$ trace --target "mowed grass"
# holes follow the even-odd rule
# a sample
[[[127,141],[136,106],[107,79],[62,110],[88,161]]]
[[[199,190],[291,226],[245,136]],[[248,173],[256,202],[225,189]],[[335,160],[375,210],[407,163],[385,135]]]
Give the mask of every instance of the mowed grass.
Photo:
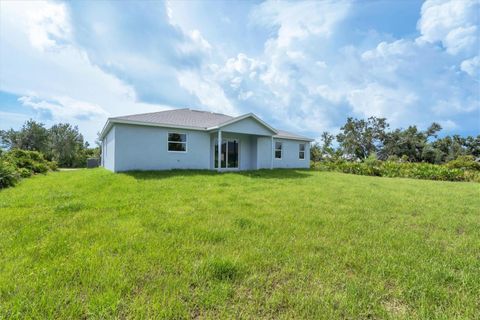
[[[325,319],[340,318],[471,319],[480,317],[480,184],[443,182],[367,177],[328,172],[284,170],[221,174],[210,172],[181,171],[114,174],[102,169],[53,173],[24,180],[17,187],[0,191],[0,318],[296,318]]]

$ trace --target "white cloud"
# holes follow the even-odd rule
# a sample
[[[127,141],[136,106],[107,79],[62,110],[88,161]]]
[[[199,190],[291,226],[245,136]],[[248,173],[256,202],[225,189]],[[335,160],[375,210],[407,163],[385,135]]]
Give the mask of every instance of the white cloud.
[[[479,41],[478,18],[478,13],[480,10],[480,2],[477,0],[426,0],[422,6],[421,18],[418,23],[418,27],[422,35],[419,39],[425,41],[433,43],[440,41],[450,54],[466,53],[470,54],[476,50],[478,51]]]
[[[238,112],[224,94],[223,89],[216,83],[193,72],[186,71],[178,74],[178,77],[180,85],[191,93],[196,95],[204,106],[207,106],[210,111],[226,113],[233,115],[237,115]]]
[[[347,93],[347,99],[351,105],[355,113],[364,117],[374,116],[381,117],[387,117],[391,123],[398,123],[407,114],[412,113],[411,110],[418,102],[418,98],[415,93],[405,90],[389,88],[377,83],[369,83],[366,87],[362,88],[354,89]]]
[[[36,110],[41,110],[50,112],[55,120],[60,121],[67,121],[75,118],[85,120],[91,120],[98,117],[104,117],[109,114],[99,106],[85,102],[76,100],[66,96],[54,97],[49,101],[43,100],[33,96],[23,96],[18,99],[20,100],[24,106],[29,106]]]
[[[54,49],[59,47],[65,42],[70,40],[71,36],[71,30],[68,18],[68,13],[65,4],[59,3],[42,2],[31,2],[19,3],[20,7],[25,10],[24,12],[28,25],[28,33],[30,41],[33,47],[41,50]]]
[[[238,96],[238,99],[242,101],[248,100],[249,98],[253,96],[253,92],[251,91],[245,91],[247,92],[241,91]]]
[[[189,35],[193,42],[193,43],[198,44],[196,45],[202,49],[202,50],[207,51],[211,50],[212,48],[209,42],[201,35],[200,31],[195,29],[196,30],[191,31]]]
[[[0,63],[2,74],[1,90],[23,95],[24,104],[36,110],[45,110],[61,118],[79,119],[93,134],[100,129],[107,114],[116,115],[160,110],[169,107],[190,106],[234,115],[247,112],[255,112],[277,127],[314,136],[325,130],[335,131],[347,116],[367,117],[373,115],[387,117],[394,127],[414,123],[422,126],[430,123],[433,116],[450,128],[460,123],[459,116],[471,117],[472,112],[478,112],[478,81],[480,60],[478,56],[478,25],[472,12],[478,8],[478,1],[437,1],[427,0],[422,7],[422,14],[417,27],[420,33],[414,37],[399,39],[374,31],[362,32],[362,45],[342,42],[345,30],[359,32],[351,20],[351,9],[362,3],[353,1],[281,2],[266,1],[252,10],[248,24],[270,37],[255,50],[237,50],[225,57],[224,42],[203,36],[201,23],[188,23],[188,15],[169,4],[143,3],[139,6],[121,2],[73,2],[68,4],[35,2],[1,3],[0,35],[2,40]],[[37,11],[38,15],[31,16],[27,13]]]
[[[453,95],[451,96],[447,96],[443,99],[439,99],[432,108],[432,112],[436,115],[443,116],[451,116],[457,114],[477,112],[477,114],[480,110],[478,103],[478,97],[473,96],[465,98]]]
[[[271,28],[277,28],[277,33],[266,42],[263,56],[251,57],[243,53],[226,61],[225,65],[215,68],[214,79],[223,89],[228,99],[239,109],[245,108],[273,118],[273,122],[292,130],[307,131],[318,133],[328,128],[334,128],[349,115],[360,117],[376,116],[386,117],[393,126],[406,126],[414,122],[421,126],[427,126],[432,121],[431,114],[437,115],[446,123],[444,118],[475,112],[479,107],[474,101],[476,86],[471,80],[462,76],[460,69],[471,74],[477,60],[471,60],[461,63],[463,58],[452,58],[451,53],[467,46],[465,31],[468,24],[458,22],[468,4],[447,4],[455,13],[440,13],[446,15],[444,23],[452,30],[444,35],[451,52],[440,50],[433,44],[442,33],[435,34],[433,30],[443,23],[437,20],[433,23],[432,13],[425,4],[421,25],[425,32],[422,39],[397,39],[380,41],[375,47],[365,50],[352,46],[338,48],[327,39],[335,37],[336,27],[348,18],[349,2],[318,2],[285,3],[269,2],[260,5],[252,15],[255,22]],[[379,33],[371,33],[375,40],[379,38]],[[324,16],[323,12],[328,12],[328,16]]]
[[[1,41],[0,67],[1,73],[0,90],[23,96],[23,102],[34,110],[41,111],[47,110],[53,118],[78,124],[87,139],[93,141],[106,120],[107,114],[118,115],[153,111],[167,108],[163,106],[137,102],[136,92],[122,81],[92,65],[86,53],[72,44],[46,41],[43,45],[44,50],[37,50],[36,43],[31,41],[31,28],[30,13],[37,11],[42,13],[44,19],[49,20],[45,14],[50,11],[57,15],[57,11],[49,9],[52,4],[41,2],[1,2],[0,37]],[[65,29],[71,29],[70,25]]]
[[[290,47],[293,41],[304,39],[312,35],[327,38],[331,35],[336,25],[345,15],[349,8],[349,1],[322,1],[286,2],[266,1],[255,10],[252,15],[253,22],[272,27],[278,27],[277,36],[273,41],[277,47]]]
[[[441,120],[443,121],[439,121],[439,123],[444,130],[451,131],[459,128],[458,124],[451,120]]]
[[[480,56],[476,56],[472,58],[465,60],[461,63],[461,70],[465,72],[471,76],[476,78],[478,80],[480,77]]]

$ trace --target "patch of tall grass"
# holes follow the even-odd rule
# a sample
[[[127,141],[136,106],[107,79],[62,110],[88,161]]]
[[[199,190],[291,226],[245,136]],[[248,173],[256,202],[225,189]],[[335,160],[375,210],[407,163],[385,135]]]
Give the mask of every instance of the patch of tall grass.
[[[458,159],[444,165],[439,165],[427,163],[417,163],[394,161],[381,161],[371,157],[362,162],[356,162],[340,160],[334,161],[326,161],[320,162],[314,165],[315,169],[323,171],[333,171],[361,175],[371,176],[408,178],[429,180],[450,181],[461,181],[480,182],[480,165],[476,163],[473,159]]]

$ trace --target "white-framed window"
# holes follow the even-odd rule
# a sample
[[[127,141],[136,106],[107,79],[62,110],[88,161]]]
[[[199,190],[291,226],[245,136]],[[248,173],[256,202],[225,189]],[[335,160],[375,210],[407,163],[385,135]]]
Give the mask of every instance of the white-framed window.
[[[187,134],[183,133],[169,132],[168,135],[168,142],[167,140],[168,147],[168,151],[171,152],[187,152]]]
[[[303,160],[304,158],[305,160],[305,145],[306,144],[303,143],[299,144],[299,159]]]
[[[275,142],[275,159],[282,159],[282,142]]]

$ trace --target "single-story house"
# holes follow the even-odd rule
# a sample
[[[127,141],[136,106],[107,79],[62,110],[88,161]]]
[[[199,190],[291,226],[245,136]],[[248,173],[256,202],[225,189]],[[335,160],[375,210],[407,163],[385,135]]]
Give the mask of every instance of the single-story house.
[[[235,170],[252,170],[264,168],[308,168],[310,164],[310,143],[312,139],[284,131],[275,129],[252,113],[234,117],[222,114],[188,109],[178,109],[165,111],[109,118],[100,134],[102,145],[101,166],[115,172],[133,170],[205,169],[222,171]]]

